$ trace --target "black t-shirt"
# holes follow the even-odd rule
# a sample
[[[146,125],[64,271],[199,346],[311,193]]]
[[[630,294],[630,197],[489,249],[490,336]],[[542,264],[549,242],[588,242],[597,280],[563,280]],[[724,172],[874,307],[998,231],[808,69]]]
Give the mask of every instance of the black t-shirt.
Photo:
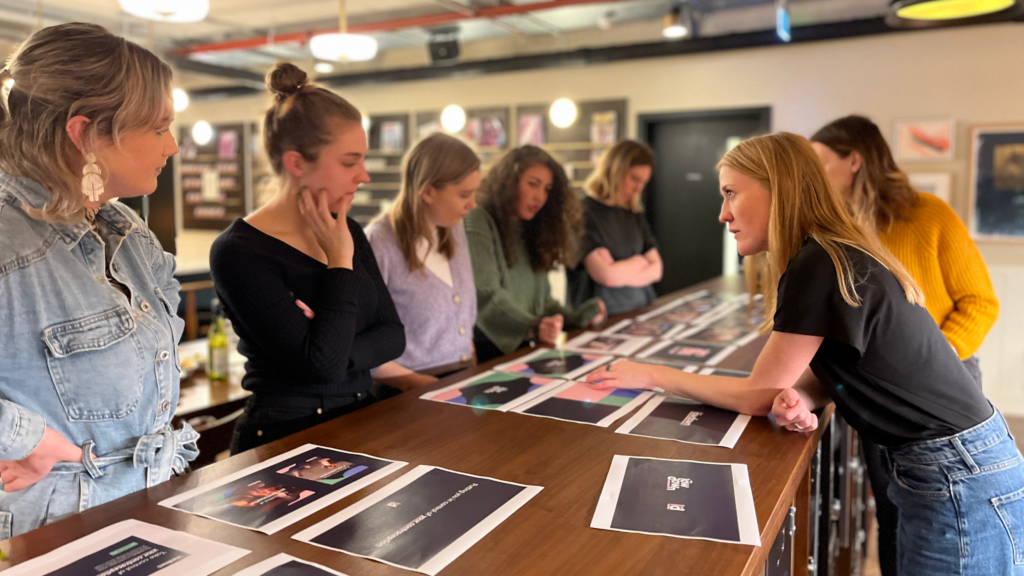
[[[908,302],[898,279],[873,257],[851,247],[844,248],[855,274],[855,285],[862,304],[856,308],[845,302],[840,291],[835,266],[823,246],[808,237],[779,281],[774,331],[825,337],[810,366],[844,417],[859,432],[876,443],[889,446],[950,436],[975,426],[992,416],[993,410],[925,308]]]
[[[405,347],[404,328],[381,276],[371,247],[358,223],[349,218],[347,222],[354,242],[353,269],[328,269],[326,265],[280,240],[262,232],[241,219],[236,220],[214,242],[211,252],[211,270],[217,293],[240,339],[239,350],[248,359],[242,386],[260,396],[283,395],[317,397],[345,396],[368,390],[371,384],[370,370],[401,355]],[[308,319],[296,304],[299,299],[314,311],[314,319]]]
[[[613,258],[617,261],[644,254],[658,245],[643,214],[617,207],[606,205],[588,196],[584,200],[585,233],[582,240],[580,254],[583,259],[594,249],[603,247],[609,250]],[[613,315],[632,311],[651,303],[657,297],[652,286],[611,288],[598,285],[589,275],[582,261],[576,268],[567,272],[568,293],[573,306],[578,306],[590,298],[599,297],[605,302],[609,314]]]

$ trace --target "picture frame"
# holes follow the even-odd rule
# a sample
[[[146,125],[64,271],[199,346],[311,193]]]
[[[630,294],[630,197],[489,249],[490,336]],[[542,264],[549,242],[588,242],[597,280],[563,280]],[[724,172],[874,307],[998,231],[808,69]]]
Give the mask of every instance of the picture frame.
[[[949,162],[955,160],[955,118],[932,118],[930,119],[913,119],[897,120],[895,125],[893,145],[896,155],[896,160],[902,162]]]
[[[972,148],[971,153],[968,210],[968,227],[974,239],[981,241],[1024,243],[1024,124],[974,126],[971,133]]]
[[[946,172],[925,172],[920,173],[908,173],[907,175],[913,188],[918,191],[934,195],[949,204],[951,203],[952,173]]]

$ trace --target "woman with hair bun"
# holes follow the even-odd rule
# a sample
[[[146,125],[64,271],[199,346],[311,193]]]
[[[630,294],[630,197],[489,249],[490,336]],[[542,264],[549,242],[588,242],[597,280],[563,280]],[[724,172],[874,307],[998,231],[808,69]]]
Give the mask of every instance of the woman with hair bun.
[[[405,347],[404,329],[379,271],[371,248],[358,223],[346,216],[358,186],[370,180],[364,165],[367,141],[359,110],[335,93],[309,82],[306,73],[290,63],[281,63],[267,76],[267,84],[275,98],[264,119],[264,145],[281,188],[268,204],[244,219],[236,220],[212,245],[211,268],[218,294],[240,338],[239,351],[248,358],[242,386],[253,393],[236,426],[231,453],[244,451],[322,423],[370,404],[371,370],[401,355]]]
[[[173,256],[165,252],[143,221],[115,198],[144,196],[156,190],[158,173],[178,148],[169,128],[173,118],[170,68],[152,53],[93,24],[72,23],[41,29],[26,40],[0,72],[0,357],[0,541],[164,481],[197,455],[197,435],[187,424],[177,431],[171,428],[179,390],[177,345],[184,323],[175,315],[180,297]]]

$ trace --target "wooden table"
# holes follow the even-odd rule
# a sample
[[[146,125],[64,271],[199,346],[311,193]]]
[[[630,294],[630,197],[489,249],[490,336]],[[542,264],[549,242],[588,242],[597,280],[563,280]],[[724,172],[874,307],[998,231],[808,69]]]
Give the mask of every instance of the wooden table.
[[[293,541],[291,535],[334,514],[422,463],[508,481],[545,487],[542,492],[444,570],[444,576],[536,574],[760,575],[766,556],[803,482],[805,491],[808,466],[830,412],[826,411],[816,432],[800,436],[780,429],[764,418],[753,418],[733,450],[616,434],[617,423],[607,428],[420,400],[420,394],[483,371],[506,357],[451,377],[423,390],[407,393],[165,483],[71,517],[0,544],[9,559],[0,569],[38,556],[119,520],[133,518],[251,550],[251,554],[216,574],[225,576],[281,552],[322,564],[352,576],[407,575],[410,571]],[[761,547],[591,529],[590,524],[613,454],[744,464],[748,466],[762,542]],[[157,506],[159,501],[307,443],[311,443],[409,462],[409,467],[271,536]],[[724,360],[722,368],[750,369],[766,338],[762,337]],[[694,287],[741,292],[740,278],[717,280]]]

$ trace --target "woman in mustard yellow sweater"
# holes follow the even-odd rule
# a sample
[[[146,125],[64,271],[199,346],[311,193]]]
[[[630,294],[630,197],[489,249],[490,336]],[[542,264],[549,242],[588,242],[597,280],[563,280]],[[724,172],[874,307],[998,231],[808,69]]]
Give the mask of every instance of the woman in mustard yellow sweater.
[[[999,306],[984,262],[965,225],[947,204],[935,196],[915,191],[896,164],[889,148],[877,126],[868,119],[858,116],[849,116],[832,122],[818,131],[811,140],[833,186],[844,194],[851,213],[864,228],[876,230],[882,242],[907,269],[925,295],[925,306],[980,387],[981,373],[975,353],[997,318]],[[876,502],[879,525],[879,556],[883,576],[896,576],[896,509],[885,493],[889,482],[882,469],[877,446],[862,438],[866,462]]]

